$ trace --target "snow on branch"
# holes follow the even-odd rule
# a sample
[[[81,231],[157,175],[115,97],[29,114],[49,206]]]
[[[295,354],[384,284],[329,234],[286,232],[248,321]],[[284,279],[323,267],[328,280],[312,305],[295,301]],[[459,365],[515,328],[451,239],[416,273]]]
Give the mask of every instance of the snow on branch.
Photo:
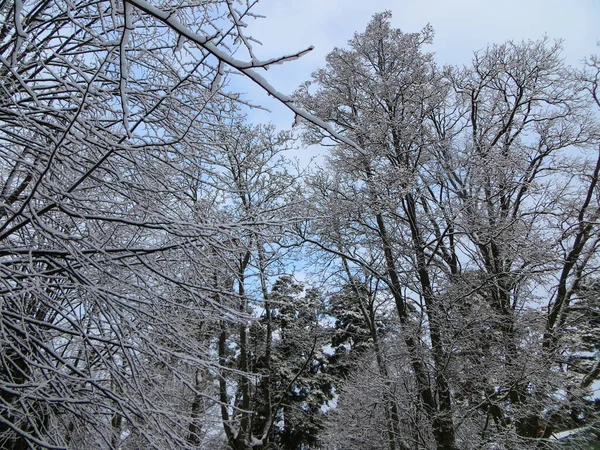
[[[200,46],[214,56],[221,62],[239,71],[254,82],[270,95],[282,103],[297,115],[328,132],[333,138],[363,153],[362,148],[352,140],[335,131],[331,125],[297,106],[290,97],[280,92],[254,69],[260,68],[267,69],[272,65],[280,64],[298,59],[313,50],[312,46],[293,54],[261,61],[252,56],[250,63],[233,57],[213,43],[208,36],[194,32],[185,26],[175,17],[170,13],[157,8],[144,0],[129,0],[132,4],[142,11],[158,19],[177,33]]]

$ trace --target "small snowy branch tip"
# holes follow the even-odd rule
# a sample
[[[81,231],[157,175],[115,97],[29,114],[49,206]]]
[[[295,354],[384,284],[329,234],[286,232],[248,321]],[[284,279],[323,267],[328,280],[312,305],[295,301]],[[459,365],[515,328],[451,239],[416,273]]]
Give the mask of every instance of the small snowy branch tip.
[[[120,83],[119,87],[123,113],[123,125],[128,135],[130,135],[129,124],[129,111],[127,101],[127,90],[128,70],[129,70],[127,58],[127,48],[131,32],[133,28],[131,16],[132,10],[132,4],[125,2],[124,5],[124,27],[120,44]]]
[[[215,94],[220,88],[224,71],[223,64],[220,60],[219,62],[217,72],[214,78],[211,83],[210,87],[211,93]]]
[[[18,56],[17,55],[22,44],[28,37],[28,36],[23,27],[21,19],[22,15],[23,5],[22,0],[14,0],[14,23],[17,36],[15,42],[11,58],[11,66],[16,68]]]

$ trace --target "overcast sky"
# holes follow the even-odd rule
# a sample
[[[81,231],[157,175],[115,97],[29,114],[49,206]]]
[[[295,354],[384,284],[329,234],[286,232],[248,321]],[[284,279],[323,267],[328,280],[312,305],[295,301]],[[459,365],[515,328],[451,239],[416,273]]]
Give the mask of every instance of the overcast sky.
[[[488,43],[501,43],[507,40],[537,39],[546,35],[551,38],[564,40],[564,56],[571,65],[579,65],[583,58],[600,51],[596,43],[600,40],[600,0],[505,0],[501,2],[480,0],[261,0],[254,11],[267,17],[250,23],[249,33],[264,44],[255,49],[260,57],[264,58],[293,53],[312,45],[316,49],[299,60],[272,68],[263,75],[279,90],[289,95],[318,68],[324,66],[325,56],[335,47],[344,47],[355,31],[363,31],[374,13],[390,10],[392,14],[392,25],[406,32],[418,32],[429,22],[436,31],[433,45],[428,48],[436,54],[436,60],[441,64],[468,64],[474,51],[486,47]],[[252,86],[235,82],[235,88],[243,90],[254,102],[265,106],[272,110],[271,114],[255,112],[250,119],[255,122],[272,122],[285,129],[293,124],[293,114],[280,106]]]

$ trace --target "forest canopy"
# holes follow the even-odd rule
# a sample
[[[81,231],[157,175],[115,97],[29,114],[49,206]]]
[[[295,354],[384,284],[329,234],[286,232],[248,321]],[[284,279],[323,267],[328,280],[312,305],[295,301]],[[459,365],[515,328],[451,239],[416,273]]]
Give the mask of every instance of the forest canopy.
[[[379,13],[343,47],[333,49],[312,77],[289,96],[275,90],[263,69],[299,58],[310,50],[259,60],[247,29],[256,2],[213,0],[205,2],[7,0],[0,3],[0,445],[3,449],[441,449],[591,448],[600,435],[600,186],[600,60],[591,56],[578,68],[565,63],[560,42],[547,38],[499,43],[475,52],[468,65],[439,65],[429,47],[435,37],[432,26],[408,33],[392,27],[390,12]],[[229,86],[231,77],[241,75],[286,106],[297,116],[294,128],[286,130],[248,120],[256,106]],[[325,156],[320,164],[298,165],[289,151],[320,145]]]

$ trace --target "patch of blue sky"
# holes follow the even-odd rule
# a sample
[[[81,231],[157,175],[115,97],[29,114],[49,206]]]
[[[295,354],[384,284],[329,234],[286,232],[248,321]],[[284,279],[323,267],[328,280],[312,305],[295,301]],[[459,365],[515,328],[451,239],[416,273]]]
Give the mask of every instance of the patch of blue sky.
[[[368,2],[360,0],[261,0],[255,8],[255,12],[266,17],[258,20],[249,20],[246,32],[264,45],[254,45],[257,57],[263,59],[293,53],[313,45],[315,49],[297,60],[272,67],[262,75],[278,90],[289,95],[302,83],[310,78],[311,73],[324,65],[326,55],[335,47],[343,47],[355,32],[363,30],[373,14],[386,10],[392,11],[392,26],[407,32],[417,32],[429,23],[434,27],[436,34],[431,48],[439,64],[468,64],[474,52],[494,43],[501,43],[508,40],[539,39],[545,36],[563,40],[564,57],[569,64],[579,66],[583,58],[598,52],[597,44],[600,34],[597,22],[600,17],[600,3],[593,0],[580,0],[573,2],[554,0],[508,0],[502,3],[461,0],[450,2],[443,0],[426,0],[418,2],[390,0],[372,0]],[[294,123],[294,114],[250,81],[241,77],[231,80],[231,88],[245,93],[247,98],[271,111],[255,110],[249,112],[250,121],[262,123],[269,121],[286,130]]]

